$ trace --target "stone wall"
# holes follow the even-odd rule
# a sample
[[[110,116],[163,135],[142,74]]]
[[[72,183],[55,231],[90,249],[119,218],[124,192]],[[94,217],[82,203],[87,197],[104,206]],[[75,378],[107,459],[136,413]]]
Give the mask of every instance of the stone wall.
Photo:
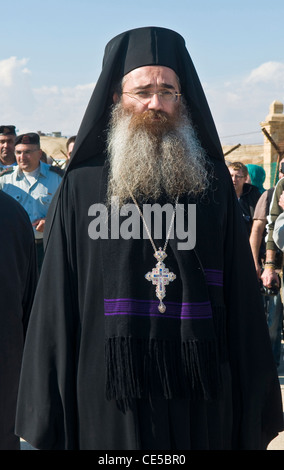
[[[279,162],[284,156],[284,123],[283,104],[278,101],[274,101],[270,106],[269,113],[265,119],[260,125],[263,130],[263,145],[244,145],[234,149],[235,146],[224,145],[223,148],[224,155],[227,162],[233,162],[240,161],[245,164],[250,163],[260,165],[265,169],[266,175],[264,186],[267,189],[275,184],[275,173]],[[225,154],[231,150],[234,150],[226,155]]]
[[[262,127],[268,136],[264,135],[264,141],[263,164],[266,171],[266,180],[272,182],[272,176],[273,163],[279,162],[284,156],[284,123],[283,104],[278,101],[274,101],[270,106],[269,113],[266,118],[264,122],[261,123],[261,127]]]
[[[222,146],[226,162],[233,162],[240,161],[245,164],[251,163],[259,165],[263,165],[264,155],[264,146],[260,144],[258,145],[242,145],[234,150],[232,150],[235,147],[232,145],[224,145]],[[226,155],[231,149],[232,151]]]

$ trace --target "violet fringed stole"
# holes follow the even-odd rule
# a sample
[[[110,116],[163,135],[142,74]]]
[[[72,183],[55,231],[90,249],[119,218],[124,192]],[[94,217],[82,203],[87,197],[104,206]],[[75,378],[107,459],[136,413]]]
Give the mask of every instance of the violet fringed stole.
[[[159,302],[156,297],[154,286],[145,280],[145,274],[149,269],[153,256],[149,240],[123,240],[103,240],[102,245],[104,288],[106,383],[106,399],[115,399],[126,408],[132,399],[149,397],[207,399],[216,397],[220,389],[220,380],[219,367],[220,363],[219,350],[220,339],[215,334],[216,323],[223,324],[223,313],[219,314],[219,320],[213,322],[213,314],[209,290],[209,286],[222,287],[222,271],[213,269],[203,270],[198,257],[194,250],[178,252],[175,241],[171,239],[168,250],[168,266],[176,275],[176,280],[167,287],[167,294],[164,300],[166,311],[162,314],[158,309]]]

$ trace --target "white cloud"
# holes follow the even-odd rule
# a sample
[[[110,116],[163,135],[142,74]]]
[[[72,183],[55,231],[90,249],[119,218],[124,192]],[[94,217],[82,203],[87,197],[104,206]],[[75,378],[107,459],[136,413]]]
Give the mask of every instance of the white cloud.
[[[0,61],[0,81],[1,87],[12,88],[18,81],[21,76],[23,77],[25,74],[29,74],[29,70],[25,67],[26,68],[22,68],[27,64],[28,60],[26,58],[19,60],[15,57],[10,57],[10,58]]]
[[[34,99],[30,82],[31,74],[29,70],[26,66],[29,60],[25,58],[19,60],[15,57],[9,57],[11,58],[0,61],[0,91],[1,113],[1,124],[9,124],[14,122],[14,116],[29,114],[34,107]]]
[[[247,84],[267,83],[271,85],[277,83],[284,83],[284,63],[275,62],[267,62],[261,65],[250,73],[246,80],[245,80]]]
[[[276,62],[267,62],[250,71],[246,76],[240,78],[236,78],[221,84],[215,85],[206,85],[205,90],[219,134],[223,143],[240,143],[242,144],[263,143],[263,136],[260,123],[265,120],[269,112],[269,107],[273,101],[278,100],[284,103],[284,63]]]
[[[93,83],[61,88],[56,85],[50,87],[44,86],[37,88],[32,87],[32,73],[27,66],[28,62],[27,58],[19,59],[15,57],[11,57],[0,62],[0,82],[1,124],[15,124],[19,132],[36,131],[41,131],[45,133],[49,133],[55,131],[61,131],[63,135],[71,135],[77,132],[95,84]]]
[[[37,101],[37,112],[38,116],[33,119],[37,121],[37,129],[43,132],[61,131],[63,135],[68,135],[77,133],[85,111],[95,85],[95,83],[84,85],[78,85],[74,87],[63,87],[61,88],[56,86],[50,87],[42,87],[34,90],[34,95]]]

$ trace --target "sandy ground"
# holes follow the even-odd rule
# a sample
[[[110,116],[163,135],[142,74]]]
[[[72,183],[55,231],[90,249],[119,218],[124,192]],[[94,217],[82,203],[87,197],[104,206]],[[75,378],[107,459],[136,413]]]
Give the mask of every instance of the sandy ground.
[[[64,162],[66,158],[66,145],[67,139],[63,137],[58,137],[42,136],[41,135],[40,140],[41,149],[45,152],[47,156],[51,158],[54,163],[57,162]]]

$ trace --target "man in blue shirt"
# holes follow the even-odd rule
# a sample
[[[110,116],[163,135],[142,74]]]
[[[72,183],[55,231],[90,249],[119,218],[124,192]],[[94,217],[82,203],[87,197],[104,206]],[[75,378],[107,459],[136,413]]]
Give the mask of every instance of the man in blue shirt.
[[[15,148],[16,129],[14,125],[0,125],[0,172],[12,166],[16,165],[16,161],[14,152]]]
[[[6,170],[0,177],[0,188],[19,202],[24,208],[28,214],[34,230],[35,240],[37,246],[39,269],[41,265],[43,253],[43,234],[46,216],[52,199],[61,181],[62,176],[55,167],[49,165],[41,161],[42,150],[40,148],[40,138],[38,134],[34,133],[28,133],[17,136],[15,142],[15,153],[17,165]]]

